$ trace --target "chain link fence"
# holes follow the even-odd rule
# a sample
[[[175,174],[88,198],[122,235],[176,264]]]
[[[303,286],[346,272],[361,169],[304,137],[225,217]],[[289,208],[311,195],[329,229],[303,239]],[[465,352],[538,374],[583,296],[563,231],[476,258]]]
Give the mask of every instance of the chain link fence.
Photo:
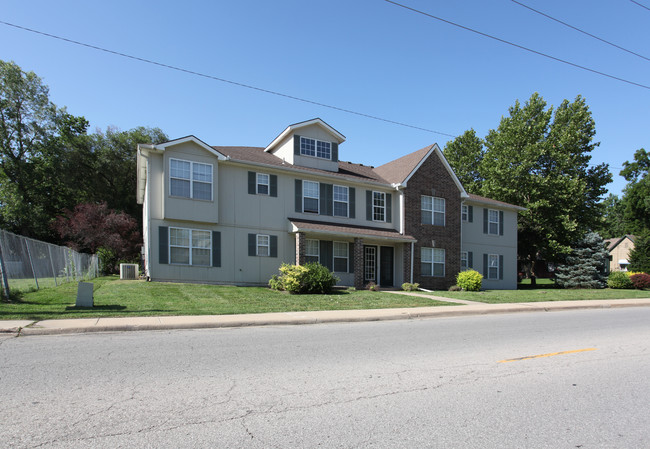
[[[6,297],[10,292],[29,291],[46,287],[52,287],[67,282],[87,280],[98,276],[98,259],[97,255],[79,253],[69,248],[43,242],[14,234],[0,229],[0,276],[1,290]]]

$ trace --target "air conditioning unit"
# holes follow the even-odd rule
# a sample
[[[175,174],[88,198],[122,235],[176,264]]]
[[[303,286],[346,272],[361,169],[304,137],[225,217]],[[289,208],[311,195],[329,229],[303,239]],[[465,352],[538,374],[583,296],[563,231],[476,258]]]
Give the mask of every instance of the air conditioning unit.
[[[120,266],[120,280],[136,280],[138,276],[138,268],[139,268],[138,264],[129,264],[122,263]]]

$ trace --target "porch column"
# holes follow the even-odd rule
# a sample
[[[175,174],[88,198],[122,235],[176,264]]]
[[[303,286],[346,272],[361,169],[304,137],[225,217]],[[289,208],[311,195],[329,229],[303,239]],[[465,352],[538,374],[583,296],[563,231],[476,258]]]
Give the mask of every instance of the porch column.
[[[354,252],[353,256],[354,266],[354,288],[360,289],[364,287],[364,269],[363,246],[363,238],[354,238]]]
[[[306,238],[304,232],[296,232],[296,265],[305,265],[306,255],[305,257],[306,249]]]
[[[403,282],[411,283],[411,249],[412,245],[411,242],[404,242],[403,245]]]

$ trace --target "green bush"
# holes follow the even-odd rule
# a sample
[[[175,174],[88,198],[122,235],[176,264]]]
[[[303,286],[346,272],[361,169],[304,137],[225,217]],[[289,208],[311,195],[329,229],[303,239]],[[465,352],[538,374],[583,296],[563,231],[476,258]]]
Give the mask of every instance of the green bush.
[[[278,290],[285,290],[293,294],[326,294],[331,292],[333,287],[340,280],[332,274],[327,268],[318,263],[309,263],[300,266],[298,265],[282,264],[279,270],[281,274],[273,276],[269,281],[269,287]]]
[[[630,280],[634,287],[638,289],[650,289],[650,274],[641,273],[639,274],[635,274],[630,276]]]
[[[467,291],[478,291],[481,289],[483,277],[480,273],[474,270],[468,270],[458,273],[456,279],[456,284],[464,290]]]
[[[633,285],[629,275],[627,273],[619,271],[615,271],[610,273],[607,280],[607,284],[609,288],[616,289],[632,289]]]
[[[402,289],[405,291],[417,291],[419,288],[419,283],[403,283],[402,285]]]
[[[380,289],[378,285],[373,281],[372,281],[367,284],[367,289],[371,291],[379,291]]]

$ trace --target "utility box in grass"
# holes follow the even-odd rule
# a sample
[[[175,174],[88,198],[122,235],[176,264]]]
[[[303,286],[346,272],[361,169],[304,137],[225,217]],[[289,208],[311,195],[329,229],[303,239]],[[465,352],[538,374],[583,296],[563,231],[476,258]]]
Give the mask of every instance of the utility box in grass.
[[[93,283],[85,282],[79,282],[77,295],[76,302],[76,307],[94,307],[93,288]]]

